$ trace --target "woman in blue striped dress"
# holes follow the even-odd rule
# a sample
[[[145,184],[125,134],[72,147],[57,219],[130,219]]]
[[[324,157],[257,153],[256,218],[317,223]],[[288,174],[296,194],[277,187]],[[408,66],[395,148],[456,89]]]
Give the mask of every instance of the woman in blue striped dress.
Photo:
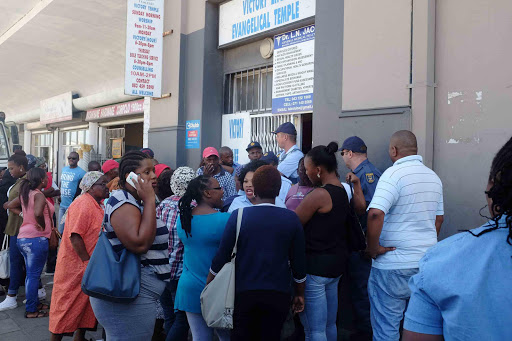
[[[114,191],[106,204],[104,224],[109,239],[115,251],[120,252],[125,249],[141,256],[141,281],[140,292],[137,298],[129,303],[117,303],[90,297],[91,304],[97,319],[106,331],[107,340],[111,341],[150,340],[153,334],[156,317],[156,307],[170,275],[170,266],[168,260],[168,230],[164,223],[156,219],[155,194],[154,190],[157,180],[152,160],[145,154],[138,151],[134,151],[126,154],[121,160],[119,168],[119,185],[121,189]],[[134,187],[126,182],[126,178],[131,171],[139,175]]]

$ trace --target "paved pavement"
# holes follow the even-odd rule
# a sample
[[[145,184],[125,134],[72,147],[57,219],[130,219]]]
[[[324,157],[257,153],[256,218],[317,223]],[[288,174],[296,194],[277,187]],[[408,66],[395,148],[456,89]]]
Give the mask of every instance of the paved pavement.
[[[0,312],[0,341],[41,341],[50,339],[50,332],[48,331],[49,319],[48,317],[44,318],[28,319],[24,317],[25,309],[23,302],[25,298],[24,287],[21,287],[18,297],[18,308]],[[53,281],[53,277],[42,276],[42,280],[47,294],[46,304],[50,302]],[[101,340],[102,330],[101,326],[99,326],[97,331],[93,332],[88,331],[86,334],[86,339]],[[65,337],[64,340],[72,340],[72,337]],[[5,296],[1,296],[0,301],[4,300]]]

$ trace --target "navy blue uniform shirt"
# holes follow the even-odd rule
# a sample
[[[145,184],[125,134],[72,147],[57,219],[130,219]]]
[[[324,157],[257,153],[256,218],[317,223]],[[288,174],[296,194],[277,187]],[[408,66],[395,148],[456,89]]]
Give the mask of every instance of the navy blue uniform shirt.
[[[378,169],[366,158],[353,172],[360,180],[362,189],[367,205],[371,202],[376,189],[377,183],[382,174],[382,172]]]

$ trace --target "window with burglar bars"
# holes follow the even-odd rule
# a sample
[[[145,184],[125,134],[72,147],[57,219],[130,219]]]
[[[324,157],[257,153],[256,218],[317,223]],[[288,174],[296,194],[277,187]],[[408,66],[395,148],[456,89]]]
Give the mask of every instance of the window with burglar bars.
[[[271,112],[272,108],[272,90],[273,66],[265,66],[228,74],[225,76],[224,95],[224,114],[231,114],[240,112],[263,113]]]
[[[295,125],[298,132],[297,143],[300,147],[302,137],[300,115],[294,115],[290,114],[282,115],[271,115],[264,115],[253,117],[251,117],[251,140],[260,142],[264,152],[272,151],[277,155],[280,150],[277,144],[275,136],[272,132],[276,130],[280,125],[286,122],[291,122]]]

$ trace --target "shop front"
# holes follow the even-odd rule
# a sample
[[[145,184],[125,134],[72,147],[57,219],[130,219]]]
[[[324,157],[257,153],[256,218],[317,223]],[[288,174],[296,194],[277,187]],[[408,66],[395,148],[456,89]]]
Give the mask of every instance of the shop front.
[[[234,0],[220,5],[219,12],[219,48],[224,52],[224,107],[222,121],[222,144],[233,148],[235,161],[241,163],[249,162],[245,148],[252,141],[258,141],[262,146],[264,152],[272,151],[278,154],[279,148],[272,132],[283,122],[293,122],[297,130],[297,145],[306,153],[312,146],[313,89],[315,28],[314,22],[315,12],[315,0],[284,1],[278,3],[268,2],[260,7],[249,10],[243,6],[243,0]],[[254,26],[255,21],[261,25]]]
[[[88,110],[86,114],[86,121],[90,122],[90,129],[96,129],[95,133],[98,137],[97,150],[94,156],[95,160],[102,162],[109,159],[119,159],[127,152],[133,150],[139,150],[143,147],[144,133],[144,99],[132,101]]]

